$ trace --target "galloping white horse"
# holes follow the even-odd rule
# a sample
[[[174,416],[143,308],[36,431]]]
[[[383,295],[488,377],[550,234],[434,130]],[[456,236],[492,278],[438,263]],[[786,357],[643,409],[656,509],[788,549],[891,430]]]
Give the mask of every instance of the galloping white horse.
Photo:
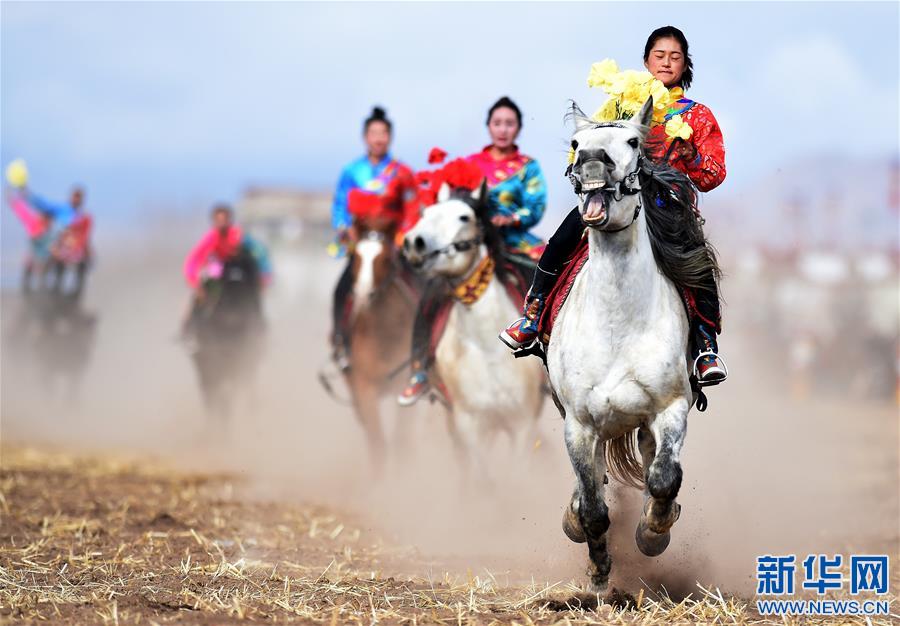
[[[604,496],[607,470],[620,481],[644,488],[644,507],[636,533],[637,547],[648,556],[662,554],[670,540],[669,530],[679,517],[680,507],[675,500],[682,481],[680,453],[686,430],[688,412],[693,402],[687,355],[689,324],[677,287],[662,271],[668,249],[656,239],[663,220],[684,220],[683,228],[700,228],[688,224],[694,192],[687,179],[667,166],[653,165],[641,154],[652,113],[652,98],[632,120],[608,123],[593,122],[573,104],[575,161],[569,174],[579,198],[579,208],[589,233],[589,259],[577,278],[558,317],[546,351],[550,383],[565,422],[565,442],[577,478],[574,492],[563,519],[563,529],[574,542],[587,542],[591,564],[588,571],[593,592],[607,587],[611,563],[605,536],[610,523]],[[637,461],[634,449],[635,429],[642,462]],[[664,194],[667,205],[659,209],[655,201]]]
[[[440,189],[436,204],[425,209],[417,225],[407,233],[404,242],[404,253],[412,265],[428,277],[447,280],[455,292],[467,289],[478,297],[468,303],[458,297],[453,303],[445,329],[436,349],[435,368],[451,399],[450,432],[459,450],[469,456],[479,473],[487,471],[482,454],[483,444],[499,432],[505,432],[520,442],[533,433],[543,400],[541,365],[534,359],[514,359],[504,345],[497,340],[495,331],[519,311],[520,302],[514,302],[496,276],[493,258],[485,241],[485,230],[491,227],[486,217],[487,192],[485,185],[473,192],[466,189],[451,189],[445,184]]]

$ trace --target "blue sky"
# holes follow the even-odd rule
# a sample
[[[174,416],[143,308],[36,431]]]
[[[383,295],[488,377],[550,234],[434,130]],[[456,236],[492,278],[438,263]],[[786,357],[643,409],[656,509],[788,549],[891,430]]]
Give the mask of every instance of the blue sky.
[[[415,166],[423,166],[429,147],[438,145],[457,155],[472,152],[486,143],[485,111],[500,94],[512,96],[526,113],[520,148],[540,160],[550,183],[551,207],[568,203],[570,191],[562,175],[568,131],[562,120],[569,97],[591,111],[602,103],[603,93],[585,86],[589,64],[608,56],[624,67],[640,67],[644,39],[653,28],[671,22],[686,31],[695,63],[696,79],[689,95],[713,108],[725,132],[729,172],[722,194],[745,188],[798,156],[826,153],[893,156],[898,150],[898,3],[831,3],[643,3],[355,4],[281,3],[2,3],[2,95],[0,99],[0,156],[4,165],[18,155],[29,161],[34,189],[62,197],[73,180],[89,187],[89,206],[103,220],[126,225],[145,207],[203,207],[214,199],[235,200],[246,183],[331,188],[343,163],[361,153],[360,124],[373,103],[384,104],[395,123],[395,154]]]

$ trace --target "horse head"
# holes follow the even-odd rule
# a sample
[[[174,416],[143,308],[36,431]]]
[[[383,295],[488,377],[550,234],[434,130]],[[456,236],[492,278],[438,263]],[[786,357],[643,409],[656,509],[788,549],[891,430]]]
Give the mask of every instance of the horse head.
[[[395,220],[377,216],[354,217],[352,228],[352,236],[354,243],[351,254],[351,271],[353,279],[354,302],[356,306],[360,306],[376,295],[393,278],[396,259],[394,242],[397,230],[397,225]]]
[[[629,120],[599,123],[586,116],[573,101],[570,116],[574,121],[575,129],[571,144],[575,158],[566,171],[579,198],[579,208],[584,223],[591,228],[612,232],[624,229],[635,220],[641,205],[640,192],[640,171],[643,160],[641,147],[646,138],[653,111],[653,102],[651,96],[637,114]]]
[[[486,181],[482,181],[479,187],[474,190],[461,187],[452,188],[445,183],[441,186],[434,205],[425,208],[419,222],[405,236],[403,244],[403,254],[414,268],[429,277],[441,276],[451,279],[467,275],[482,256],[481,245],[493,231],[487,217],[487,190]]]

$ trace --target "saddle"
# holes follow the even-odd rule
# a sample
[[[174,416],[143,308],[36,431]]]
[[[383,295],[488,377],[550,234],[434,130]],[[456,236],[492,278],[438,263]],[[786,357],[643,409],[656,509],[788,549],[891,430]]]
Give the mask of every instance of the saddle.
[[[588,260],[589,245],[587,236],[582,237],[572,254],[565,263],[554,286],[547,297],[543,311],[538,322],[538,326],[540,341],[546,345],[549,341],[552,330],[559,313],[569,294],[576,278]]]
[[[571,290],[575,280],[589,258],[589,244],[587,236],[582,236],[572,255],[568,258],[554,286],[547,297],[544,308],[538,323],[540,342],[546,345],[549,341],[556,319]],[[692,321],[699,320],[720,332],[719,322],[707,319],[700,314],[696,302],[696,296],[690,289],[682,288],[680,292],[688,319]]]

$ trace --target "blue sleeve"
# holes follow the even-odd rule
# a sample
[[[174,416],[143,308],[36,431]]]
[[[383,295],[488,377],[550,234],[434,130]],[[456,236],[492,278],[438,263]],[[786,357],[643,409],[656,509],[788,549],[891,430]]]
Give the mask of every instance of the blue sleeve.
[[[522,183],[522,206],[516,210],[516,214],[519,218],[523,228],[530,229],[540,221],[544,214],[547,202],[547,190],[546,183],[539,164],[534,160],[530,160],[526,166]]]
[[[255,260],[260,273],[264,276],[271,276],[272,272],[272,268],[267,248],[264,244],[249,235],[245,234],[243,240],[243,245]]]
[[[351,225],[351,221],[348,208],[348,196],[349,192],[355,185],[349,166],[343,170],[337,186],[333,201],[332,210],[332,225],[335,230],[346,228]]]
[[[31,205],[41,212],[53,218],[56,218],[70,210],[68,205],[56,203],[52,202],[33,193],[29,192],[28,195],[28,200]]]

